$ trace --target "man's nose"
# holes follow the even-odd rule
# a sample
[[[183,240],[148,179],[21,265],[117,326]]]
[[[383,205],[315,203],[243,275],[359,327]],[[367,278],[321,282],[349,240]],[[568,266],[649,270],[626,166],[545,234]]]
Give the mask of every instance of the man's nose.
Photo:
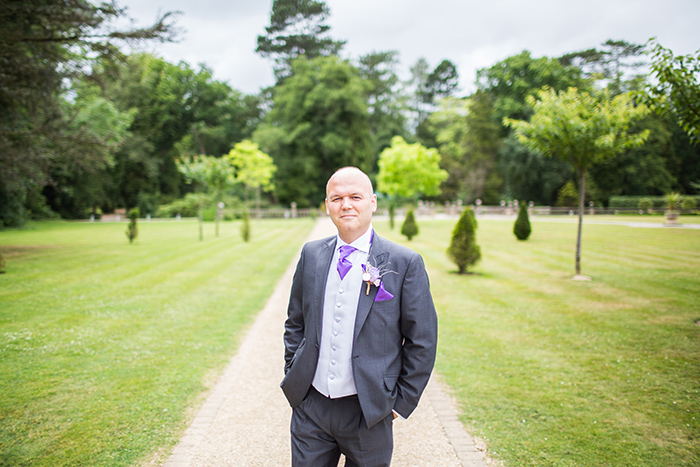
[[[349,209],[352,207],[351,200],[350,198],[343,198],[343,202],[341,207],[344,209]]]

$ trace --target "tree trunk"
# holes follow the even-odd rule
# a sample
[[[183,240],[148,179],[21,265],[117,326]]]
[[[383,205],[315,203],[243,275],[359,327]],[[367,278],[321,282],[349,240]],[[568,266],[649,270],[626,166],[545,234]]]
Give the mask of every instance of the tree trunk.
[[[219,223],[221,215],[220,198],[220,196],[217,196],[216,200],[215,217],[215,237],[219,237]]]
[[[199,240],[203,242],[203,200],[200,193],[199,206],[198,214],[199,220]]]
[[[579,187],[579,197],[578,220],[579,218],[578,229],[577,241],[576,250],[576,260],[575,265],[576,275],[581,275],[581,249],[582,231],[583,217],[585,189],[585,169],[579,169],[580,178]]]

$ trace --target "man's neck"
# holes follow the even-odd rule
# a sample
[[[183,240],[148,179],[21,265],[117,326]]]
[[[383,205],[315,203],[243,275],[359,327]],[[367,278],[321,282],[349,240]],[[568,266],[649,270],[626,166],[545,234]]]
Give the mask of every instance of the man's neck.
[[[358,234],[353,235],[349,237],[345,236],[339,232],[338,233],[339,238],[343,241],[348,244],[351,244],[360,238],[365,235],[371,230],[372,230],[372,225],[370,224],[365,231],[362,232]]]

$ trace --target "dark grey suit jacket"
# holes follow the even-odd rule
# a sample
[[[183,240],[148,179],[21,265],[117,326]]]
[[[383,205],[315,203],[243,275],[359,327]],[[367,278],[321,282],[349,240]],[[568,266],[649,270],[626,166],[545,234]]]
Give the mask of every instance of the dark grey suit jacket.
[[[366,283],[363,282],[356,318],[352,356],[353,375],[362,411],[368,428],[387,416],[394,410],[406,418],[413,412],[428,381],[435,361],[437,338],[437,318],[429,288],[428,278],[421,256],[414,251],[379,237],[375,232],[371,253],[371,263],[375,266],[385,265],[398,274],[388,273],[382,277],[384,288],[394,296],[391,300],[374,302],[378,288],[371,285],[370,295],[366,295]],[[285,353],[285,375],[281,386],[291,406],[296,407],[309,391],[317,366],[321,336],[325,286],[336,243],[336,236],[307,243],[303,248],[293,280],[284,335]]]

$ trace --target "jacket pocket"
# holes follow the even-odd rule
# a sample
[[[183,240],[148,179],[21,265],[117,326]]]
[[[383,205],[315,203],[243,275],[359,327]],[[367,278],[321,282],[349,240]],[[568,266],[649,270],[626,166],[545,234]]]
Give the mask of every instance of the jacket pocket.
[[[306,338],[303,338],[295,353],[287,366],[287,371],[292,368],[296,360],[301,353],[306,341]]]
[[[396,386],[398,378],[398,375],[387,375],[385,376],[384,377],[384,383],[386,388],[391,392],[393,392]]]

